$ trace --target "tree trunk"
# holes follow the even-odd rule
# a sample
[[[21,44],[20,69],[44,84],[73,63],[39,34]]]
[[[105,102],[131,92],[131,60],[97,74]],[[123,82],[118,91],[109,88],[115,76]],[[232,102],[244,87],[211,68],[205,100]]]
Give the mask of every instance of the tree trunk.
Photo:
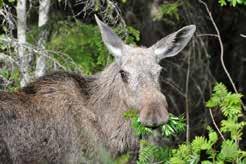
[[[26,43],[26,0],[18,0],[17,3],[17,37],[19,44],[18,51],[19,63],[19,67],[21,74],[21,80],[20,84],[22,88],[24,86],[29,82],[30,78],[28,70],[28,55],[26,55],[25,49],[23,45]]]
[[[49,17],[48,17],[50,5],[50,0],[40,0],[39,3],[39,20],[38,24],[39,28],[47,24],[48,20]],[[44,75],[46,71],[46,60],[48,53],[47,55],[44,51],[37,59],[36,64],[35,77],[37,78]],[[37,44],[39,45],[37,46],[43,49],[45,48],[44,45],[47,39],[48,35],[48,32],[45,28],[40,34],[40,36]]]

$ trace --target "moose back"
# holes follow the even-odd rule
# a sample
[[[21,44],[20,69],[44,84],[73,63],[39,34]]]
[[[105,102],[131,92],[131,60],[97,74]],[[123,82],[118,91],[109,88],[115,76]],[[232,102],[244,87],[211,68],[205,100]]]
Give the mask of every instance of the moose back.
[[[110,65],[100,73],[91,77],[85,77],[71,73],[57,72],[44,76],[29,84],[25,87],[14,93],[0,92],[0,164],[19,164],[42,163],[54,164],[103,163],[104,156],[115,157],[126,152],[131,152],[133,155],[138,149],[138,138],[133,135],[129,122],[123,118],[123,113],[130,108],[138,110],[141,123],[147,127],[155,128],[167,122],[168,118],[168,106],[165,96],[160,92],[160,88],[158,80],[162,67],[158,64],[161,59],[177,55],[187,44],[195,32],[196,27],[193,25],[186,26],[179,30],[165,37],[149,48],[127,45],[105,24],[96,17],[96,20],[101,32],[104,43],[115,59],[115,62]]]

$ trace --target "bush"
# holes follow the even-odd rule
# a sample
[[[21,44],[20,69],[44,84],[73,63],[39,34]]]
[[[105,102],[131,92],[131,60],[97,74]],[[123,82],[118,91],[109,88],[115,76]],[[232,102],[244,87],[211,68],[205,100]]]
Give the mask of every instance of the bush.
[[[140,144],[139,159],[137,163],[140,164],[151,163],[157,161],[163,161],[167,160],[170,155],[170,149],[166,147],[161,147],[157,145],[154,145],[150,143],[146,140],[142,139],[141,141],[140,139]],[[170,113],[169,119],[167,123],[161,127],[162,136],[165,137],[170,137],[182,132],[185,130],[185,122],[183,116],[177,117],[171,114]],[[141,124],[137,113],[136,110],[132,109],[124,113],[124,117],[131,120],[131,124],[136,136],[143,138],[145,136],[153,134],[153,130],[149,128],[145,127]]]
[[[220,126],[219,130],[215,130],[210,126],[207,128],[208,132],[208,136],[196,136],[190,144],[185,143],[180,145],[175,149],[168,147],[159,147],[159,146],[150,144],[148,141],[142,140],[140,142],[139,160],[138,161],[139,164],[157,162],[157,163],[178,164],[190,164],[188,163],[196,164],[200,163],[205,164],[222,164],[227,163],[246,164],[246,151],[241,150],[239,144],[242,139],[243,132],[246,122],[244,121],[240,121],[240,117],[242,116],[241,99],[242,95],[234,93],[229,92],[223,84],[220,83],[215,85],[212,96],[211,97],[206,104],[207,108],[215,110],[220,110],[224,117],[224,119],[220,121]],[[176,133],[184,130],[184,122],[182,117],[178,118],[172,115],[166,126],[162,127],[163,137],[167,137],[173,135]],[[147,135],[152,134],[152,130],[144,127],[140,124],[136,112],[130,111],[125,113],[125,118],[130,118],[132,122],[132,126],[137,135]],[[163,127],[171,127],[172,130],[165,131],[169,128],[163,128]],[[218,132],[222,133],[220,136]]]

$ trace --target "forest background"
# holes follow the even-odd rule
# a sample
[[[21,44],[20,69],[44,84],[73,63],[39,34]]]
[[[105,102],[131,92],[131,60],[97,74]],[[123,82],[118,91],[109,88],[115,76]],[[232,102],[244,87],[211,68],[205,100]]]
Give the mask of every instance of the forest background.
[[[209,125],[216,131],[219,138],[214,143],[205,148],[200,144],[200,150],[216,150],[221,153],[224,147],[220,145],[232,144],[228,147],[234,146],[235,150],[226,150],[230,153],[235,152],[235,158],[216,154],[213,161],[219,160],[237,163],[246,161],[245,156],[246,141],[245,136],[242,132],[245,125],[245,97],[238,94],[246,95],[246,0],[215,0],[211,1],[189,0],[69,0],[0,0],[0,90],[15,91],[26,84],[47,73],[60,70],[71,71],[88,75],[96,73],[112,62],[113,58],[108,52],[102,42],[99,30],[94,19],[94,14],[98,15],[102,20],[114,28],[115,32],[128,44],[142,45],[148,47],[166,35],[188,24],[193,24],[197,25],[197,31],[188,47],[177,57],[163,60],[161,64],[163,68],[160,79],[162,90],[167,97],[170,108],[170,112],[177,116],[184,115],[186,122],[186,131],[172,137],[171,148],[178,148],[180,144],[186,141],[187,145],[199,136],[204,136],[202,143],[210,142],[204,138],[215,131],[206,129]],[[226,118],[230,120],[223,110],[211,110],[210,108],[223,108],[224,99],[216,103],[210,98],[213,93],[213,97],[224,97],[227,102],[226,95],[233,95],[235,99],[230,97],[228,101],[232,104],[237,105],[241,110],[236,112],[238,116],[234,121],[236,128],[238,125],[238,138],[234,141],[231,127],[227,131],[219,130],[224,127],[221,122]],[[146,161],[152,160],[155,148],[144,155]],[[225,85],[220,84],[213,92],[213,88],[216,82],[221,82]],[[168,158],[175,156],[175,153],[168,153]],[[228,143],[223,143],[223,137],[228,139]],[[199,157],[197,161],[201,160],[201,152],[198,152]],[[221,138],[220,133],[227,133]],[[217,146],[213,144],[219,140]],[[229,112],[235,113],[236,109]],[[191,159],[179,159],[185,161]]]

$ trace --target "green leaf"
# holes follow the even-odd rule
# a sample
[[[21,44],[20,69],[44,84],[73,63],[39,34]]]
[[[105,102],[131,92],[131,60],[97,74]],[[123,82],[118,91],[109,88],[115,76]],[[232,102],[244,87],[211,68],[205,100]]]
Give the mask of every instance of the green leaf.
[[[219,0],[218,2],[221,6],[225,6],[229,4],[230,5],[234,7],[235,7],[239,4],[242,5],[246,5],[246,0]]]
[[[176,156],[171,158],[170,157],[169,163],[172,164],[186,164],[185,160],[180,159],[180,158]]]
[[[210,132],[209,135],[209,143],[212,145],[216,143],[218,139],[218,136],[216,132]]]
[[[238,123],[234,120],[231,119],[227,120],[222,120],[221,123],[221,131],[224,132],[230,132],[231,134],[231,138],[236,141],[236,140],[240,140],[242,135],[242,131],[245,125],[244,122],[240,123]]]
[[[129,163],[130,156],[128,152],[127,154],[125,154],[121,155],[114,160],[113,164],[125,164]]]
[[[145,140],[141,140],[140,143],[140,150],[139,159],[137,163],[138,164],[146,164],[151,162],[152,159],[153,161],[154,155],[154,154],[158,152],[159,150],[160,149],[156,146],[149,143],[147,143],[149,142]]]
[[[237,0],[232,0],[232,6],[235,7],[237,3]]]
[[[182,115],[178,117],[177,117],[172,114],[171,115],[170,113],[168,122],[164,125],[163,124],[161,131],[162,129],[162,135],[168,137],[169,137],[182,132],[185,130],[185,121],[183,116]]]
[[[211,108],[213,108],[219,106],[222,102],[222,101],[224,98],[228,93],[227,89],[226,89],[225,85],[224,85],[221,83],[217,83],[214,88],[213,91],[212,97],[210,99],[206,104],[206,107]]]
[[[185,144],[180,144],[182,145],[179,145],[178,149],[173,149],[172,154],[173,157],[176,157],[173,159],[171,157],[169,163],[172,163],[173,160],[183,161],[188,161],[190,159],[190,155],[192,152],[190,146]]]
[[[224,116],[231,118],[239,118],[237,117],[241,116],[241,101],[242,95],[240,94],[234,94],[228,93],[224,98],[220,105]]]
[[[232,162],[236,160],[238,157],[239,153],[238,146],[237,144],[230,140],[227,140],[223,141],[221,150],[219,154],[219,158],[223,160],[228,162]]]
[[[202,161],[201,164],[214,164],[210,161],[206,160],[204,161]]]
[[[223,6],[227,5],[226,0],[219,0],[219,4],[222,6]]]
[[[143,126],[140,121],[138,115],[137,110],[133,109],[129,109],[128,111],[124,112],[124,114],[123,114],[125,119],[130,119],[132,128],[136,136],[140,136],[152,134],[152,130],[149,128]]]
[[[208,142],[206,138],[202,136],[196,136],[194,140],[193,140],[191,144],[192,146],[192,150],[196,153],[200,152],[202,150],[207,150],[211,148],[211,146]]]
[[[189,161],[188,159],[189,164],[198,164],[200,160],[200,155],[198,154],[192,154],[190,157]]]
[[[161,4],[158,9],[153,15],[153,19],[156,20],[167,20],[167,18],[171,19],[175,18],[173,19],[179,20],[179,15],[178,10],[180,5],[181,5],[180,1],[175,1],[177,2],[169,3]]]

